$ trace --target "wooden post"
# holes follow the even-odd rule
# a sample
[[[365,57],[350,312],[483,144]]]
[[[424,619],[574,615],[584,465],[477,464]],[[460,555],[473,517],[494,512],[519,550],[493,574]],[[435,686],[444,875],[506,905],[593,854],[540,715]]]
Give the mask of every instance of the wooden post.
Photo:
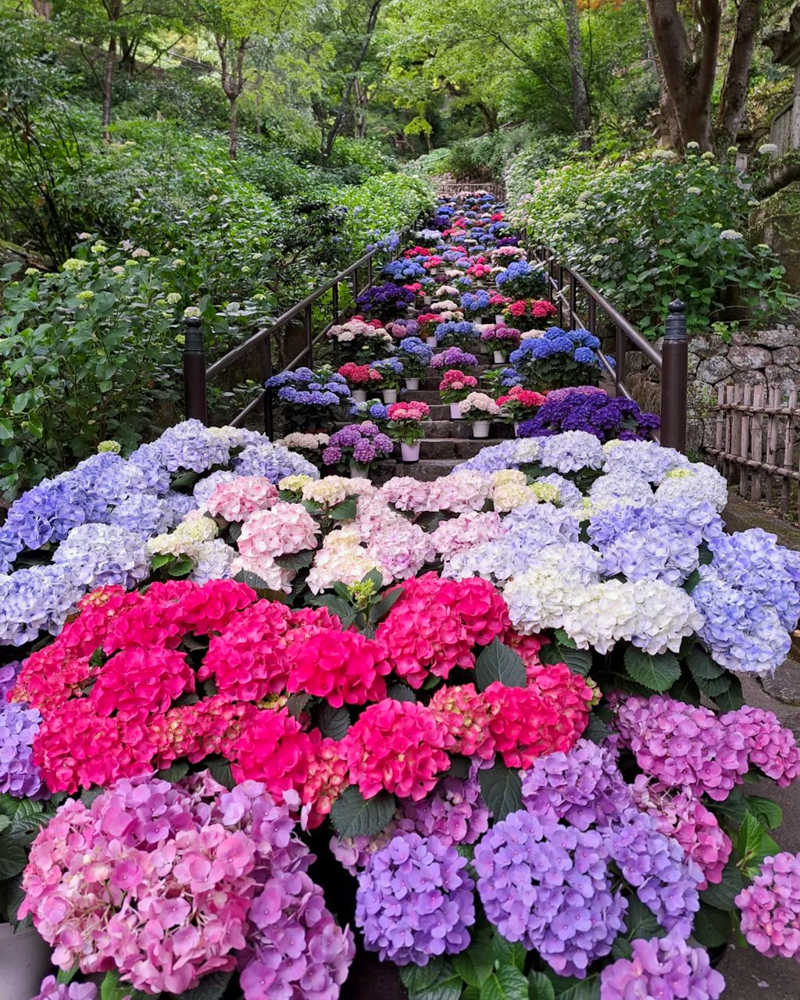
[[[185,406],[187,419],[199,419],[203,424],[208,425],[206,371],[206,361],[200,317],[188,317],[185,322],[183,364]]]
[[[669,312],[665,326],[665,336],[662,351],[661,394],[661,417],[662,427],[661,442],[663,446],[673,448],[681,452],[686,450],[687,395],[688,385],[688,342],[686,312],[684,303],[678,299],[669,304]]]

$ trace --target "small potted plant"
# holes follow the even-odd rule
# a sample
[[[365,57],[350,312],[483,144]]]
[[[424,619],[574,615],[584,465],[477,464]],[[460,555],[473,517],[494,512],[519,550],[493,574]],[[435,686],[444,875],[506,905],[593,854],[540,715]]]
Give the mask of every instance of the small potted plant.
[[[473,292],[467,292],[461,296],[460,305],[464,312],[475,317],[482,315],[490,308],[490,293],[483,289]]]
[[[404,368],[403,364],[396,356],[373,362],[371,366],[372,370],[378,372],[380,376],[380,386],[384,403],[388,405],[397,401],[397,394]]]
[[[478,362],[476,355],[462,350],[461,348],[453,346],[436,354],[431,358],[430,365],[436,369],[445,369],[454,368],[473,367],[477,366]]]
[[[526,327],[530,324],[549,322],[557,313],[557,307],[546,299],[518,299],[520,300],[507,302],[503,308],[502,319],[513,326]]]
[[[556,327],[552,327],[539,336],[527,339],[523,337],[520,345],[510,356],[510,361],[520,378],[520,382],[527,388],[543,391],[577,385],[598,385],[603,371],[597,352],[600,346],[599,339],[584,329],[567,331]]]
[[[444,348],[454,346],[464,350],[477,347],[480,337],[479,333],[474,324],[467,321],[460,322],[443,322],[436,329],[436,337],[438,345]]]
[[[381,373],[368,364],[359,365],[353,362],[348,362],[338,369],[339,374],[344,377],[351,391],[352,398],[357,402],[366,401],[369,388],[377,387],[381,380]]]
[[[266,381],[265,387],[274,392],[287,424],[297,430],[317,432],[329,428],[352,403],[351,391],[344,377],[328,366],[313,370],[304,367],[274,375]]]
[[[426,343],[433,348],[437,347],[437,342],[435,332],[437,326],[441,324],[443,318],[437,313],[429,312],[418,315],[417,320],[420,336],[425,339]]]
[[[417,337],[420,332],[420,325],[417,320],[407,319],[399,319],[387,324],[386,328],[395,341],[400,341],[407,337]]]
[[[450,418],[459,421],[462,417],[458,404],[478,388],[478,379],[457,369],[448,369],[444,374],[439,386],[439,390],[442,401],[450,405]]]
[[[530,420],[536,416],[539,409],[546,401],[546,397],[541,393],[526,389],[518,385],[512,387],[506,395],[498,397],[496,401],[500,409],[500,417],[505,421],[513,424],[515,435],[519,429],[520,423]]]
[[[485,438],[489,436],[492,419],[500,415],[500,409],[496,402],[487,394],[479,392],[470,392],[458,405],[462,418],[472,423],[473,434],[474,438]]]
[[[481,333],[481,341],[491,347],[493,351],[493,363],[506,363],[509,352],[519,346],[521,338],[521,333],[518,329],[503,324],[488,325]]]
[[[389,353],[392,348],[392,337],[378,320],[366,321],[356,315],[346,323],[332,326],[327,333],[328,338],[334,342],[345,359],[361,364],[367,363],[376,357]]]
[[[334,433],[322,455],[323,463],[349,469],[351,478],[368,478],[371,463],[377,459],[387,457],[393,452],[392,440],[371,420],[358,424],[349,424]]]
[[[415,298],[414,293],[399,285],[388,282],[383,284],[371,286],[360,293],[356,301],[359,309],[373,317],[386,322],[402,317]]]
[[[398,344],[397,357],[401,359],[406,389],[413,391],[419,389],[420,378],[424,375],[425,370],[430,363],[433,356],[433,348],[417,337],[407,337]]]
[[[388,429],[389,437],[401,443],[401,457],[404,462],[415,462],[419,460],[420,439],[424,437],[424,421],[429,418],[430,410],[426,403],[415,401],[393,403],[388,408],[389,425]]]

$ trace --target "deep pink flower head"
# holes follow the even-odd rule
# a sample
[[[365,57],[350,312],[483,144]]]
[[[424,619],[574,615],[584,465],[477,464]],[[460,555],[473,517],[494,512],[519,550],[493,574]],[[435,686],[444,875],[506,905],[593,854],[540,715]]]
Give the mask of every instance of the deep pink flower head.
[[[793,958],[800,962],[800,856],[782,852],[773,857],[766,858],[752,885],[746,888],[734,900],[741,911],[741,930],[747,941],[766,957]]]
[[[444,751],[445,733],[431,710],[420,704],[386,699],[365,710],[341,742],[351,778],[366,799],[373,797],[382,789],[416,801],[423,798],[435,785],[440,775],[449,768],[449,757]]]
[[[311,735],[303,731],[297,720],[285,709],[274,710],[262,709],[253,714],[239,737],[231,747],[231,755],[235,762],[232,769],[237,781],[252,779],[263,783],[267,791],[279,801],[284,801],[284,793],[293,791],[299,794],[309,776],[310,766],[314,756],[314,742]]]
[[[357,633],[331,628],[319,632],[303,641],[294,643],[291,649],[291,668],[287,686],[289,692],[300,692],[324,698],[334,707],[341,707],[344,703],[358,705],[380,700],[386,696],[385,676],[391,669],[380,644]]]

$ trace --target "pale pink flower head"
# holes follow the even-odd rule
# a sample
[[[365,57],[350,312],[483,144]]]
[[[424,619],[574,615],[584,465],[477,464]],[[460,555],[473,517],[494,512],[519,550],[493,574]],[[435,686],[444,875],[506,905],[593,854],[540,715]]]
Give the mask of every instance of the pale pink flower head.
[[[278,500],[278,491],[267,478],[258,476],[242,476],[220,484],[207,501],[207,509],[214,517],[219,516],[230,522],[241,522],[247,520],[253,512],[271,508]]]
[[[274,559],[284,555],[296,553],[316,546],[316,537],[319,531],[319,526],[311,515],[302,505],[282,502],[277,502],[269,509],[254,512],[244,524],[237,543],[241,554],[246,557],[256,559],[267,556]]]

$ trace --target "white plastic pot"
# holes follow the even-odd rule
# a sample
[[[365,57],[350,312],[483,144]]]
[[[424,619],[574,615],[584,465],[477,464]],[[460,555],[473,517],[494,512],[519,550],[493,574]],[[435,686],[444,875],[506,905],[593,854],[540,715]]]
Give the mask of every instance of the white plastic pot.
[[[515,421],[514,423],[513,421],[513,427],[515,438],[517,435],[519,430],[520,422]]]
[[[365,479],[369,477],[369,464],[364,464],[353,461],[350,462],[350,479]]]
[[[459,420],[463,419],[459,407],[459,403],[450,403],[450,416],[451,420]]]
[[[473,422],[473,436],[476,438],[488,438],[492,421],[486,420],[481,420]]]
[[[506,362],[506,356],[504,352],[495,350],[493,352],[493,361],[497,364]]]
[[[425,339],[428,346],[435,348],[438,343],[436,335],[427,335]]]
[[[406,378],[405,383],[406,389],[414,391],[419,389],[420,378]]]
[[[51,971],[50,948],[34,928],[20,927],[15,933],[9,923],[0,923],[0,1000],[21,1000],[38,994],[42,979]]]
[[[382,389],[383,402],[388,405],[397,402],[397,389]]]
[[[365,402],[367,399],[367,390],[362,390],[355,389],[351,391],[351,396],[354,401],[359,402]]]
[[[505,317],[501,314],[497,314],[495,317],[495,325],[506,325]]]
[[[415,462],[419,460],[420,442],[417,441],[412,444],[401,443],[401,457],[403,462]]]

